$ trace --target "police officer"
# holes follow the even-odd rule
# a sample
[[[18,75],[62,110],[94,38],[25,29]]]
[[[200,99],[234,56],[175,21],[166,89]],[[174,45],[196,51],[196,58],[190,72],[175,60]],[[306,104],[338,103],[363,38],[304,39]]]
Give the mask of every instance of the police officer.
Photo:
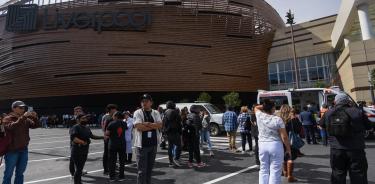
[[[83,183],[81,181],[82,171],[84,167],[85,163],[87,159],[89,148],[89,144],[91,143],[90,139],[101,139],[105,138],[103,136],[99,136],[93,135],[89,127],[86,126],[89,120],[87,116],[83,114],[81,114],[76,117],[77,121],[78,124],[74,125],[71,130],[70,133],[70,137],[72,146],[71,151],[71,157],[73,160],[74,165],[75,169],[74,178],[74,184],[79,184]]]
[[[349,171],[350,179],[352,184],[368,184],[367,176],[368,164],[366,159],[364,133],[366,129],[371,129],[370,123],[368,119],[358,107],[352,106],[348,96],[345,94],[341,93],[335,96],[335,107],[326,112],[320,123],[321,127],[328,130],[329,135],[329,143],[331,147],[330,154],[331,170],[332,168],[331,181],[332,184],[345,184],[347,172]]]

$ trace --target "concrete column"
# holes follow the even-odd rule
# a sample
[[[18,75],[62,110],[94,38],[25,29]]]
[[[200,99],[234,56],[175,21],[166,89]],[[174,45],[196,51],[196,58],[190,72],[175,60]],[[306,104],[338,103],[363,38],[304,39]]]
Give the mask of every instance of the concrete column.
[[[359,18],[362,35],[362,39],[364,40],[368,40],[373,38],[372,29],[372,24],[369,15],[369,6],[367,3],[363,3],[363,4],[358,5],[357,10],[358,8],[358,16]]]
[[[348,46],[350,42],[350,41],[348,38],[344,38],[344,42],[345,48],[348,47]]]

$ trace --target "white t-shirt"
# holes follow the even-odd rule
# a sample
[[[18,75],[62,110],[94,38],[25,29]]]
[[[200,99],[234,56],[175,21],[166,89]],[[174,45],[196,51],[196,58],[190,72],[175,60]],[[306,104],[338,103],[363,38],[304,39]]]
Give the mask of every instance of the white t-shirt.
[[[274,115],[270,115],[260,111],[257,111],[256,114],[258,128],[259,134],[259,142],[266,142],[281,141],[281,137],[278,129],[285,128],[285,125],[283,121],[280,117]]]
[[[137,130],[137,128],[134,128],[134,144],[135,147],[142,148],[142,131]],[[143,123],[144,123],[144,116],[143,111],[144,110],[140,109],[134,112],[134,127],[138,124]],[[152,110],[151,114],[154,120],[154,122],[162,122],[161,117],[159,112],[155,110]],[[161,138],[161,136],[159,130],[156,130],[157,134],[157,143],[160,144]]]

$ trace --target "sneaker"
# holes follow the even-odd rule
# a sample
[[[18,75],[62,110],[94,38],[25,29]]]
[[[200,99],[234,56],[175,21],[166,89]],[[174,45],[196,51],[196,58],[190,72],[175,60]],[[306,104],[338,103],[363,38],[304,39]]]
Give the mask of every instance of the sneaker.
[[[243,151],[240,153],[244,154],[247,152]]]
[[[104,175],[109,175],[109,172],[108,171],[104,171],[103,174]]]
[[[174,164],[173,163],[169,163],[169,167],[172,168],[174,167]]]
[[[197,164],[197,167],[200,168],[205,167],[207,165],[205,163],[201,162]]]
[[[193,168],[193,163],[192,162],[188,162],[188,164],[187,164],[189,168]]]
[[[214,157],[214,155],[213,151],[210,151],[209,155],[212,157]]]
[[[175,159],[173,159],[174,166],[175,164],[177,167],[181,167],[180,161]]]
[[[110,178],[109,181],[110,183],[115,182],[116,182],[116,179],[114,178]]]
[[[200,150],[200,154],[204,154],[204,151],[202,150]]]

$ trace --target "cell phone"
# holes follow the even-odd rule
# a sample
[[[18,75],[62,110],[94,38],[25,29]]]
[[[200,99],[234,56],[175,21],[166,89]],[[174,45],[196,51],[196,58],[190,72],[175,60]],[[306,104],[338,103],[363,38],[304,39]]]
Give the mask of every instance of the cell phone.
[[[34,110],[32,106],[29,106],[27,112],[34,112]]]

